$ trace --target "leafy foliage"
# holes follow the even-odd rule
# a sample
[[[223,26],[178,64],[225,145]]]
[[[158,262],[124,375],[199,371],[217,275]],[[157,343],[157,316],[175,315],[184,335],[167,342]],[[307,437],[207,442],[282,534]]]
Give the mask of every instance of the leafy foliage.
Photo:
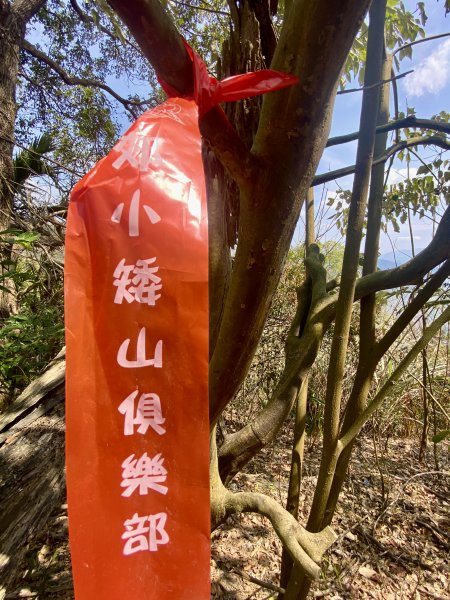
[[[54,169],[43,159],[44,155],[49,153],[55,150],[55,146],[52,135],[45,133],[34,139],[31,143],[29,147],[21,150],[16,156],[14,160],[14,181],[17,186],[23,185],[28,178],[35,175],[54,175]]]
[[[209,70],[213,75],[217,76],[217,64],[220,58],[223,44],[228,35],[230,19],[228,4],[222,0],[211,0],[207,2],[200,0],[189,0],[185,2],[177,0],[170,0],[168,4],[174,16],[176,23],[184,37],[188,39],[197,52],[201,55]]]
[[[58,172],[58,182],[61,192],[67,194],[78,178],[93,166],[100,158],[106,154],[117,139],[124,122],[133,118],[121,103],[116,102],[106,91],[92,85],[68,85],[51,65],[35,57],[25,48],[22,52],[21,75],[17,92],[18,116],[16,122],[16,137],[21,146],[30,146],[31,135],[41,131],[52,138],[54,145],[53,158],[71,169]],[[107,85],[120,91],[123,86],[120,81],[126,81],[137,90],[143,87],[143,82],[156,83],[155,77],[138,49],[130,42],[125,41],[127,34],[119,27],[117,19],[110,9],[99,11],[96,4],[88,1],[78,5],[76,0],[67,3],[56,0],[48,0],[30,24],[28,38],[37,49],[45,53],[49,60],[69,76]],[[137,93],[124,99],[136,102],[145,99]],[[134,115],[145,110],[146,105],[133,105]],[[148,83],[142,91],[148,97]]]
[[[422,1],[417,4],[419,15],[418,17],[406,9],[404,3],[400,0],[388,0],[387,4],[386,19],[386,48],[391,51],[400,48],[410,42],[414,42],[417,38],[425,36],[425,31],[423,27],[425,25],[427,18],[425,11],[425,5]],[[367,22],[365,22],[355,40],[347,61],[341,81],[341,89],[345,88],[346,84],[357,78],[359,85],[363,85],[364,77],[364,67],[366,56],[367,37],[368,27]],[[403,58],[412,58],[412,46],[407,46],[399,51],[396,61],[397,69]]]
[[[450,430],[444,430],[442,431],[441,431],[437,434],[433,436],[432,440],[434,444],[441,442],[450,437]]]
[[[384,196],[383,205],[383,230],[387,232],[390,225],[395,232],[400,232],[400,224],[405,224],[410,217],[429,218],[436,219],[450,202],[450,180],[449,161],[440,151],[431,158],[424,159],[415,150],[406,150],[398,154],[398,159],[406,161],[407,167],[407,172],[404,180],[387,186]],[[333,219],[337,228],[341,235],[345,233],[348,215],[348,208],[351,197],[351,191],[342,189],[328,199],[327,204],[334,209]],[[409,176],[409,165],[412,157],[421,163],[414,176]],[[412,139],[418,135],[417,130],[405,129],[402,133],[401,139]],[[449,116],[445,113],[441,113],[440,119],[447,121]],[[405,117],[401,113],[400,118]]]
[[[1,233],[0,238],[3,248],[10,247],[10,253],[4,253],[1,263],[0,287],[9,291],[13,288],[19,310],[4,320],[0,329],[0,398],[8,400],[21,390],[42,370],[60,349],[63,343],[64,330],[63,323],[63,294],[61,274],[38,244],[39,234],[32,231],[25,232],[11,229]]]
[[[394,231],[399,231],[399,223],[406,223],[410,215],[424,218],[429,211],[434,215],[442,207],[450,203],[450,173],[448,169],[449,160],[438,158],[428,164],[423,164],[417,171],[417,176],[398,183],[391,186],[385,196],[384,210],[385,218],[385,229],[388,222],[392,224]]]

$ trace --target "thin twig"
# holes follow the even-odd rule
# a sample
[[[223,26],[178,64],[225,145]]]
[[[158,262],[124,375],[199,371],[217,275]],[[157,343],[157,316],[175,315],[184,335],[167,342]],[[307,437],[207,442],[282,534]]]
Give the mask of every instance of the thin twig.
[[[280,593],[284,594],[286,590],[274,584],[259,579],[251,575],[247,574],[240,570],[234,567],[233,572],[239,575],[243,578],[266,589]]]
[[[431,392],[427,389],[427,392],[435,403],[436,403],[443,413],[449,422],[450,420],[450,416],[439,402]],[[409,370],[407,372],[409,376],[410,376],[417,381],[422,388],[423,389],[425,389],[425,387],[421,380],[416,376]]]
[[[187,3],[182,2],[178,0],[171,0],[172,3],[184,7],[202,11],[219,15],[224,16],[230,18],[230,13],[225,11],[217,10],[199,6],[195,6]]]
[[[101,24],[96,22],[96,20],[91,16],[83,11],[79,5],[77,4],[76,0],[69,0],[72,7],[77,14],[84,23],[94,24],[98,29],[107,35],[113,40],[117,42],[121,42],[117,35]],[[129,45],[137,52],[142,56],[142,54],[138,46],[124,36],[125,43]]]
[[[377,83],[367,86],[357,88],[353,88],[341,90],[336,93],[339,95],[355,92],[359,92],[377,87],[381,86],[385,84],[402,78],[414,72],[413,69],[406,72],[381,81]]]
[[[136,119],[138,115],[134,107],[138,107],[144,105],[151,105],[153,98],[138,101],[124,98],[103,82],[97,80],[89,79],[71,75],[61,68],[59,64],[37,48],[25,40],[22,44],[23,49],[40,61],[44,63],[54,71],[67,85],[87,87],[94,87],[102,90],[106,92],[123,105],[126,110]]]
[[[446,32],[446,33],[439,34],[427,37],[407,43],[401,46],[394,51],[393,54],[394,55],[402,50],[415,45],[421,43],[438,39],[450,36],[450,32]]]

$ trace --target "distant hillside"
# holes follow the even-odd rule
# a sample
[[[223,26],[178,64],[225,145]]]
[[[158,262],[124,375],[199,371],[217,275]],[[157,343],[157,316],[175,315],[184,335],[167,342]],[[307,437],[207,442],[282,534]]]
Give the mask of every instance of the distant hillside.
[[[378,269],[382,270],[394,268],[408,261],[411,257],[411,252],[407,250],[397,250],[396,252],[392,252],[386,253],[380,256],[378,260]],[[417,249],[415,253],[419,253],[422,249]]]

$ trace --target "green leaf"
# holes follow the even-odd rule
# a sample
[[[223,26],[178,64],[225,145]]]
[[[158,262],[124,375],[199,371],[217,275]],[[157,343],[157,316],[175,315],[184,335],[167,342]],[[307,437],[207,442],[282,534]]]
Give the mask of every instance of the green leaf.
[[[426,22],[428,19],[425,9],[425,3],[423,2],[418,2],[417,5],[420,15],[420,20],[422,25],[425,26]]]
[[[425,165],[421,165],[418,169],[417,171],[417,175],[427,174],[430,172],[430,168],[429,167]]]
[[[399,59],[401,60],[406,57],[407,58],[411,59],[412,57],[412,48],[411,46],[407,46],[407,47],[400,50],[399,55]]]
[[[444,440],[449,437],[450,437],[450,430],[444,430],[437,433],[437,434],[433,436],[432,440],[435,444],[440,442]]]
[[[39,240],[40,234],[36,232],[23,232],[14,239],[15,243],[21,246],[25,249],[30,249],[35,241]]]
[[[18,186],[23,185],[27,179],[35,175],[51,175],[56,171],[44,160],[45,155],[55,150],[55,145],[53,136],[48,133],[45,133],[40,136],[35,138],[32,142],[29,147],[21,150],[14,159],[14,183]]]
[[[16,236],[21,234],[22,232],[22,230],[11,228],[10,228],[0,231],[0,235],[9,235]]]

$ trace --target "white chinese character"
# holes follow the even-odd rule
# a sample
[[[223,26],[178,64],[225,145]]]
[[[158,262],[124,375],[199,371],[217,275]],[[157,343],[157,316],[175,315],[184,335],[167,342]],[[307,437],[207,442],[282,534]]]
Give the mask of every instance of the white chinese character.
[[[114,148],[115,151],[119,152],[119,156],[112,165],[113,168],[118,169],[127,161],[133,167],[139,167],[140,171],[144,171],[148,169],[151,161],[153,152],[152,153],[154,143],[156,139],[155,136],[147,136],[134,132],[121,138],[121,139]]]
[[[119,348],[117,356],[117,361],[120,366],[126,368],[136,368],[140,367],[153,366],[156,368],[162,368],[162,347],[163,341],[159,340],[156,344],[153,358],[146,358],[146,332],[145,327],[142,327],[139,332],[137,341],[136,360],[128,360],[127,354],[131,339],[127,339],[123,341]]]
[[[156,261],[156,257],[143,260],[138,260],[135,265],[125,265],[125,258],[120,261],[115,270],[113,275],[114,279],[113,285],[117,287],[114,302],[121,305],[123,298],[129,303],[134,301],[147,304],[154,307],[156,302],[162,295],[155,293],[162,289],[161,278],[155,274],[160,268],[156,266],[153,267],[149,266]]]
[[[140,190],[136,190],[133,194],[130,205],[129,212],[128,228],[130,237],[135,237],[139,236],[139,221],[140,199]],[[143,205],[144,210],[148,218],[152,224],[158,223],[161,219],[157,212],[147,205]],[[111,217],[111,221],[115,223],[120,223],[124,207],[124,203],[122,202],[117,205]]]
[[[125,542],[123,550],[123,555],[128,555],[143,551],[157,551],[159,545],[163,545],[169,543],[169,537],[164,528],[167,520],[167,513],[159,513],[152,515],[139,516],[136,512],[131,519],[127,519],[124,523],[125,530],[121,537]]]
[[[183,122],[178,116],[181,112],[181,107],[178,105],[173,105],[163,104],[151,110],[151,116],[155,116],[159,118],[167,118],[176,122],[183,124]]]
[[[139,489],[139,495],[147,495],[149,489],[165,495],[169,489],[161,484],[165,482],[167,478],[167,471],[163,465],[164,459],[160,453],[151,458],[149,458],[146,452],[137,460],[134,454],[130,455],[122,464],[122,478],[121,487],[126,488],[122,494],[125,497],[130,497],[135,490]]]
[[[118,409],[121,414],[125,415],[124,424],[124,435],[134,435],[134,425],[138,426],[137,433],[144,435],[150,426],[157,434],[162,435],[167,431],[161,426],[166,422],[162,415],[161,402],[159,396],[154,393],[147,393],[141,394],[137,407],[136,416],[134,410],[134,402],[139,392],[136,390],[129,395],[120,405]]]

